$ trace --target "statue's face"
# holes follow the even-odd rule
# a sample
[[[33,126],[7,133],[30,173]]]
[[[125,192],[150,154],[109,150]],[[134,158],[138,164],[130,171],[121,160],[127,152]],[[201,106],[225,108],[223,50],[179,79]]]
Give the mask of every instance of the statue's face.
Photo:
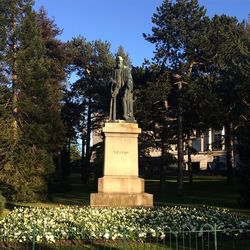
[[[117,57],[116,61],[117,65],[118,70],[119,69],[122,68],[123,64],[123,61],[121,57]]]

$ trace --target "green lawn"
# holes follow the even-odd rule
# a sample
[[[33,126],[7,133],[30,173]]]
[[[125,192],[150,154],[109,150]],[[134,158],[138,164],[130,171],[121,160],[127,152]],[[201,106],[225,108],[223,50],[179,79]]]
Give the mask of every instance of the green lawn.
[[[200,241],[196,244],[195,240],[192,240],[191,244],[186,240],[184,244],[180,241],[176,243],[175,239],[173,239],[172,243],[168,242],[158,243],[149,243],[124,241],[114,242],[109,242],[95,241],[87,243],[72,241],[74,242],[58,242],[52,245],[42,244],[37,244],[34,249],[45,250],[81,250],[85,249],[94,250],[103,250],[107,249],[112,250],[134,249],[139,250],[174,250],[179,249],[186,250],[190,250],[205,249],[214,250],[214,241],[210,240],[209,244],[207,241],[202,242]],[[224,241],[219,239],[217,246],[219,250],[250,250],[250,240],[228,240]],[[19,245],[20,248],[17,248],[18,245],[11,245],[8,247],[2,248],[0,247],[1,250],[19,249],[26,250],[32,250],[32,245],[23,244],[25,245]]]
[[[176,178],[172,177],[168,178],[166,182],[166,190],[162,195],[159,191],[159,180],[150,180],[146,181],[146,190],[154,194],[154,205],[179,205],[198,206],[202,205],[215,206],[229,209],[233,212],[250,217],[250,210],[241,208],[239,204],[239,194],[237,184],[233,184],[229,185],[226,181],[226,177],[220,176],[194,176],[193,184],[191,186],[188,182],[187,178],[185,179],[183,189],[183,195],[178,197],[177,192],[177,187]]]
[[[182,196],[177,196],[177,185],[175,177],[168,177],[166,181],[166,191],[162,193],[159,190],[159,180],[145,180],[145,186],[146,192],[154,194],[154,205],[157,206],[173,205],[194,206],[206,205],[227,208],[236,213],[250,217],[250,210],[241,208],[240,207],[238,202],[239,196],[237,189],[237,185],[228,185],[226,182],[226,178],[221,176],[210,176],[203,175],[199,176],[194,176],[193,183],[191,186],[185,178],[183,192]],[[43,203],[13,203],[9,204],[9,208],[16,206],[36,206],[40,207],[45,206],[72,205],[89,205],[90,201],[90,193],[97,192],[97,184],[82,185],[79,174],[72,174],[69,179],[70,187],[69,191],[60,193],[54,193],[51,197],[50,201]]]
[[[166,189],[164,193],[159,192],[159,180],[150,180],[146,181],[146,190],[154,194],[155,205],[192,205],[196,206],[201,205],[208,205],[213,206],[224,207],[232,209],[238,209],[239,205],[238,201],[239,197],[238,191],[236,185],[228,185],[226,182],[226,178],[221,176],[194,176],[193,184],[191,186],[185,178],[183,189],[183,195],[181,196],[177,195],[177,187],[176,178],[170,176],[166,182]]]
[[[194,176],[194,181],[191,186],[185,178],[184,187],[184,191],[182,196],[177,196],[177,185],[175,177],[168,177],[166,181],[166,191],[162,193],[159,190],[159,180],[145,180],[145,186],[146,192],[154,194],[154,205],[157,206],[173,205],[192,206],[196,206],[205,205],[221,207],[230,209],[231,211],[240,215],[248,216],[250,219],[250,210],[246,209],[240,208],[238,202],[239,196],[236,185],[228,185],[226,182],[226,178],[221,176]],[[34,206],[41,207],[48,206],[71,205],[78,205],[80,206],[89,205],[90,193],[97,192],[97,184],[85,185],[81,183],[80,175],[76,174],[73,174],[69,179],[69,191],[62,193],[54,193],[51,197],[50,201],[42,203],[9,203],[8,206],[10,210],[15,206]],[[84,249],[124,249],[122,242],[111,243],[105,244],[97,242],[93,244],[86,244],[79,246],[77,244],[56,246],[38,246],[40,250],[65,249],[73,250]],[[222,250],[226,249],[249,250],[250,240],[246,239],[244,240],[232,241],[218,240],[218,249]],[[173,241],[172,246],[152,243],[134,243],[124,242],[128,244],[126,249],[176,249],[175,242]],[[196,249],[195,246],[190,247],[186,245],[183,249]],[[5,216],[10,211],[6,209],[2,215]]]
[[[102,241],[94,241],[86,243],[79,241],[67,241],[58,242],[52,245],[48,244],[36,244],[34,249],[45,250],[81,250],[85,249],[94,250],[103,250],[107,249],[112,250],[134,249],[139,250],[174,250],[179,249],[186,250],[190,250],[205,249],[214,250],[214,242],[212,238],[209,242],[204,239],[203,244],[201,240],[197,242],[193,239],[191,243],[187,240],[183,241],[179,239],[178,244],[173,237],[171,242],[167,242],[151,243],[124,241],[113,242],[109,241],[106,242]],[[250,250],[250,240],[219,240],[217,245],[219,250]],[[14,249],[25,250],[29,250],[33,249],[31,244],[25,244],[21,245],[15,244],[11,244],[8,246],[0,247],[1,250],[9,250]]]

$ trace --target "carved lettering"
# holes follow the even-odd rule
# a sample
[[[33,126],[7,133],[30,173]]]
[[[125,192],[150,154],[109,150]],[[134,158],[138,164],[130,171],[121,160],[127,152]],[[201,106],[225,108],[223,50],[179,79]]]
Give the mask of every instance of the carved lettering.
[[[114,152],[113,150],[114,154],[119,155],[128,155],[129,152],[128,151],[124,151],[114,150]]]

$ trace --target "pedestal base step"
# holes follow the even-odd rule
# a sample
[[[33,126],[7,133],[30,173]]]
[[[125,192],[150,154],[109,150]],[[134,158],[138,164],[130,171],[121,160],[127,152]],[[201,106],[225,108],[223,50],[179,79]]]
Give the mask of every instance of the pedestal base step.
[[[116,194],[108,193],[104,193],[98,192],[100,193],[92,193],[90,197],[90,205],[93,207],[153,207],[153,195],[151,194],[146,193],[134,194],[120,194],[114,193]]]
[[[115,194],[113,193],[122,194],[141,194],[145,192],[144,188],[145,184],[144,183],[144,179],[136,177],[137,176],[105,176],[103,177],[98,179],[98,193]]]

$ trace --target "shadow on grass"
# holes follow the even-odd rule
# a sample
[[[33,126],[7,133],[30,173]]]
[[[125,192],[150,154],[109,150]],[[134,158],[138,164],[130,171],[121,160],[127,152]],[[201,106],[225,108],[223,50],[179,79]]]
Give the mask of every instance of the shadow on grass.
[[[117,250],[122,249],[122,248],[111,246],[113,245],[108,245],[100,243],[87,243],[81,244],[80,242],[77,244],[69,244],[57,245],[59,244],[53,245],[38,245],[38,249],[41,250],[76,250],[89,249],[93,250],[97,249],[104,250],[104,249]]]
[[[238,206],[237,200],[239,196],[235,187],[226,184],[226,180],[224,177],[209,176],[195,177],[192,185],[184,181],[183,191],[183,195],[179,196],[177,193],[177,187],[176,182],[172,177],[166,180],[166,191],[163,193],[159,192],[159,181],[151,180],[146,181],[146,188],[147,192],[154,194],[155,205],[167,205],[171,204],[180,205],[205,205],[223,207],[233,208],[237,208]]]
[[[175,176],[167,176],[165,193],[159,192],[160,188],[160,184],[159,180],[145,180],[145,191],[154,195],[154,205],[157,206],[176,205],[189,206],[199,206],[203,205],[227,208],[240,215],[244,215],[250,217],[250,210],[239,208],[238,200],[239,196],[237,188],[237,185],[228,185],[226,182],[226,177],[220,176],[198,175],[193,177],[193,185],[188,184],[187,177],[184,181],[183,192],[182,196],[177,195],[177,185]],[[90,193],[94,193],[97,192],[97,183],[87,184],[82,184],[80,174],[72,174],[68,180],[68,184],[70,187],[67,191],[63,192],[52,193],[50,196],[50,201],[43,203],[7,203],[7,207],[11,210],[15,207],[22,206],[31,206],[42,207],[47,206],[70,205],[86,206],[90,204]]]
[[[74,241],[63,241],[57,242],[53,244],[36,244],[34,249],[32,247],[32,243],[26,244],[13,244],[0,244],[0,250],[29,250],[33,249],[46,250],[84,250],[82,249],[97,250],[95,249],[102,250],[107,249],[111,250],[134,249],[141,250],[146,249],[169,250],[176,249],[191,250],[202,249],[204,248],[214,250],[214,241],[212,240],[208,243],[207,241],[195,243],[193,240],[192,243],[185,241],[185,245],[182,240],[177,243],[174,239],[171,244],[167,243],[161,244],[163,243],[149,242],[145,243],[143,242],[127,241],[123,243],[123,241],[90,241],[90,242],[79,240]],[[218,240],[218,249],[223,250],[249,250],[250,240]]]
[[[90,241],[90,242],[79,240],[78,241],[74,240],[75,241],[57,241],[56,243],[52,244],[36,244],[33,249],[32,243],[28,243],[24,244],[17,243],[0,244],[0,250],[30,250],[34,249],[45,250],[80,250],[85,249],[94,250],[98,249],[99,250],[103,250],[107,249],[112,250],[135,249],[139,250],[150,249],[165,250],[172,249],[164,245],[156,243],[151,243],[147,242],[147,243],[142,242],[130,241],[123,242],[122,240],[112,241],[111,240],[107,241],[100,241],[102,240],[94,241]]]

